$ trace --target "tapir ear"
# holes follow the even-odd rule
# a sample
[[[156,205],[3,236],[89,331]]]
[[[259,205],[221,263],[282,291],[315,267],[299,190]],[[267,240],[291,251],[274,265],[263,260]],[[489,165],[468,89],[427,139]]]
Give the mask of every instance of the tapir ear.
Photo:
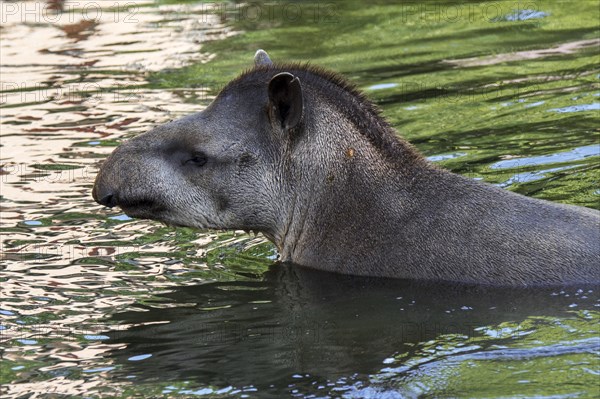
[[[273,64],[269,56],[264,50],[260,49],[255,53],[254,60],[255,66],[271,65]]]
[[[291,73],[283,72],[276,75],[270,80],[268,88],[270,112],[273,117],[280,123],[282,128],[286,130],[295,128],[301,122],[303,111],[303,98],[300,80]]]

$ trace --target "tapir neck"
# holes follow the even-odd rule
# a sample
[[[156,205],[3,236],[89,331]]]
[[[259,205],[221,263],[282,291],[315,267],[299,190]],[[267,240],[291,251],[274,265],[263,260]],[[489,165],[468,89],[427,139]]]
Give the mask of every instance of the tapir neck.
[[[280,260],[326,270],[346,273],[365,274],[362,270],[348,270],[352,264],[363,270],[364,265],[358,265],[354,258],[356,253],[374,253],[373,248],[386,248],[397,234],[402,222],[418,205],[419,188],[414,185],[421,179],[430,179],[438,170],[426,162],[414,162],[409,166],[372,161],[372,157],[376,155],[357,145],[342,149],[343,156],[331,162],[325,162],[317,168],[305,168],[296,179],[298,187],[288,206],[289,218],[285,232],[276,243],[280,251]],[[414,151],[411,147],[406,151]]]

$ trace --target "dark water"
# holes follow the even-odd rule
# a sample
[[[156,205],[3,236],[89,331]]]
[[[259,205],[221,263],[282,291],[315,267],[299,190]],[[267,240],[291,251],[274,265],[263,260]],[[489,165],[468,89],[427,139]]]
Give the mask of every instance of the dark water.
[[[123,367],[113,373],[123,378],[133,374],[138,381],[177,381],[183,378],[190,384],[171,384],[162,393],[211,392],[208,388],[237,396],[281,397],[285,391],[296,397],[453,397],[466,395],[531,394],[541,392],[550,395],[592,393],[596,374],[593,364],[586,364],[598,354],[597,315],[593,313],[598,300],[591,287],[565,290],[497,289],[350,277],[319,272],[290,265],[277,265],[264,274],[261,281],[223,282],[174,289],[142,307],[144,311],[127,311],[114,316],[118,322],[137,326],[110,333],[107,343],[127,345],[111,353]],[[131,359],[151,355],[135,364]]]
[[[545,289],[501,289],[348,277],[272,263],[278,254],[265,239],[236,232],[200,232],[129,219],[117,210],[107,211],[93,202],[89,193],[99,162],[121,141],[160,123],[202,109],[223,84],[250,65],[253,51],[263,47],[277,60],[309,60],[341,72],[374,99],[399,131],[434,161],[454,171],[531,196],[600,209],[599,80],[599,2],[443,2],[411,3],[377,2],[367,7],[359,2],[202,3],[193,1],[99,2],[0,2],[0,60],[1,193],[0,250],[2,258],[0,322],[2,396],[15,398],[184,397],[330,397],[334,398],[493,397],[595,398],[600,396],[599,287],[593,286]]]

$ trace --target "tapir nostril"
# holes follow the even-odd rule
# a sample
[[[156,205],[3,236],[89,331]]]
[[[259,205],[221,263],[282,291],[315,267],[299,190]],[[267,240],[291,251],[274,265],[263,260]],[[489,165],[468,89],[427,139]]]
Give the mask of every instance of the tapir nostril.
[[[116,195],[112,194],[108,194],[106,195],[105,195],[101,198],[97,200],[97,202],[104,206],[111,207],[111,208],[117,205]]]

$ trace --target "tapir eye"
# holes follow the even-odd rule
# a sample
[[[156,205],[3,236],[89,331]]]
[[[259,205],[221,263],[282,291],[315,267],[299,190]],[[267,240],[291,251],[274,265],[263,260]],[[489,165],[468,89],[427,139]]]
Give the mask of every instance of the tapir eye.
[[[191,158],[187,159],[184,163],[184,165],[191,165],[200,167],[205,165],[207,161],[207,158],[205,154],[201,153],[194,153]]]

